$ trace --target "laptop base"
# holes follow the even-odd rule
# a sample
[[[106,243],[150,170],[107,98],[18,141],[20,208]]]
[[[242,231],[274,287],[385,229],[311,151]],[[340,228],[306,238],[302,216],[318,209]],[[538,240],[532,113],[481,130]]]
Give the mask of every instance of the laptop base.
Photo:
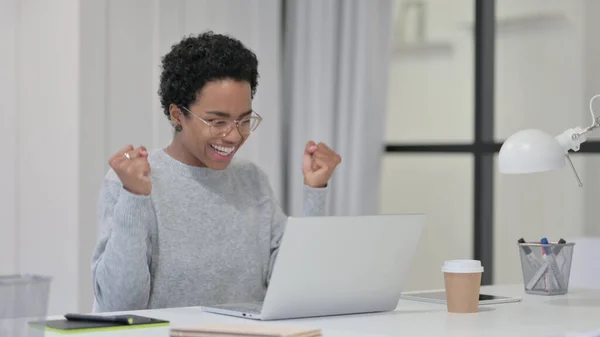
[[[262,309],[262,302],[252,302],[248,303],[243,303],[227,304],[210,306],[202,307],[202,311],[225,315],[252,319],[259,320],[261,319],[260,313]]]

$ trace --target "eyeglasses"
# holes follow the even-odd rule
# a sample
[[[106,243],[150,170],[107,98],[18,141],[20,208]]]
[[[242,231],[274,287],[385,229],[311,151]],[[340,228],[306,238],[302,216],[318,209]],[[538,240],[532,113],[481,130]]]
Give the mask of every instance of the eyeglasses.
[[[216,119],[218,120],[207,121],[197,115],[186,108],[182,106],[183,108],[195,117],[209,126],[209,131],[213,137],[224,137],[229,134],[235,125],[238,131],[242,137],[247,137],[257,129],[263,118],[253,110],[250,115],[237,120]]]

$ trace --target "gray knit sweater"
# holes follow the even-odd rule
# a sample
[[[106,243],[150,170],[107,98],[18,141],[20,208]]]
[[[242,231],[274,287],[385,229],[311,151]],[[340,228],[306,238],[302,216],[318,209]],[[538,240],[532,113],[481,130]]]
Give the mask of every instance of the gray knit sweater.
[[[149,159],[151,170],[152,194],[148,196],[134,195],[124,189],[114,171],[109,171],[102,185],[98,206],[99,238],[93,255],[92,270],[95,295],[94,312],[189,306],[263,300],[273,264],[287,219],[274,197],[266,175],[256,166],[248,162],[233,161],[227,169],[221,171],[185,165],[160,150],[150,154]],[[324,215],[327,190],[304,187],[304,215]]]

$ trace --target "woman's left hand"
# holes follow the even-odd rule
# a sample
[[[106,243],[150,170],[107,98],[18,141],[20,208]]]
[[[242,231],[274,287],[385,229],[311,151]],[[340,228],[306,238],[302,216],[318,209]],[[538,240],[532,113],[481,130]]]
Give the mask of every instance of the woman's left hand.
[[[326,144],[322,143],[317,144],[313,141],[309,141],[306,146],[303,158],[303,165],[302,169],[304,176],[304,183],[309,186],[315,188],[321,188],[326,187],[335,169],[341,162],[341,156],[327,146]]]

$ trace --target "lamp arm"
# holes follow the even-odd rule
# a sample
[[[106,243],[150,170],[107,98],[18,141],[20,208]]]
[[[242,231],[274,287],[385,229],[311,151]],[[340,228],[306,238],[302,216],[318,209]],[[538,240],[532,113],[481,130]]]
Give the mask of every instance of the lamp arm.
[[[590,132],[599,127],[600,127],[600,117],[596,118],[597,117],[594,117],[594,121],[591,125],[584,129],[580,131],[577,135],[578,136],[580,136]]]
[[[593,108],[593,103],[596,98],[600,97],[600,94],[598,94],[593,96],[590,100],[589,104],[589,108],[592,119],[592,125],[584,130],[584,134],[600,126],[600,118],[595,117],[594,111]]]
[[[580,148],[580,144],[586,140],[586,135],[584,134],[592,130],[583,130],[579,127],[576,128],[568,129],[561,134],[555,137],[560,144],[563,149],[566,161],[568,162],[572,170],[577,181],[579,187],[584,186],[570,158],[569,154],[569,150],[578,151]]]
[[[589,108],[592,119],[592,124],[584,129],[578,127],[566,130],[560,135],[556,137],[556,138],[567,154],[569,150],[575,151],[579,151],[580,147],[580,144],[586,141],[586,134],[600,127],[600,117],[596,117],[594,113],[593,107],[593,103],[595,99],[600,97],[600,94],[591,97],[589,104]]]
[[[600,97],[600,95],[595,95],[590,99],[589,108],[592,119],[592,124],[584,129],[578,127],[566,130],[561,134],[555,137],[565,152],[565,156],[571,168],[580,188],[583,184],[572,162],[568,153],[569,150],[575,151],[579,151],[581,143],[585,142],[587,139],[586,134],[600,127],[600,117],[596,117],[593,110],[593,103],[596,98]]]

